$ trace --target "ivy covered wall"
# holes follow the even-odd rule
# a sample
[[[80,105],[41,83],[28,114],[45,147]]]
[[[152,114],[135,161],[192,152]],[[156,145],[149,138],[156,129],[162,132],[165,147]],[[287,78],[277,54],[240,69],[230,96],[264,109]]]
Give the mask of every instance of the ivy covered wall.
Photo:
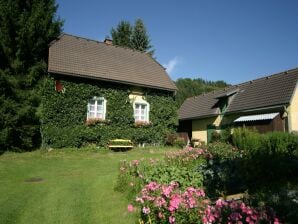
[[[101,81],[91,80],[80,78],[57,76],[48,76],[44,81],[41,112],[42,116],[41,132],[42,136],[43,147],[52,147],[56,148],[69,147],[80,147],[85,144],[90,143],[95,143],[104,147],[110,139],[121,138],[130,139],[135,143],[163,144],[167,133],[171,133],[175,131],[178,122],[177,113],[177,106],[171,93],[164,91],[149,89],[142,89],[143,97],[150,105],[150,125],[137,127],[136,128],[133,116],[133,107],[130,101],[129,96],[131,92],[131,87],[126,85]],[[87,113],[87,105],[89,100],[95,96],[104,97],[107,101],[106,122],[86,125]],[[55,89],[55,80],[59,80],[65,91],[59,93]]]

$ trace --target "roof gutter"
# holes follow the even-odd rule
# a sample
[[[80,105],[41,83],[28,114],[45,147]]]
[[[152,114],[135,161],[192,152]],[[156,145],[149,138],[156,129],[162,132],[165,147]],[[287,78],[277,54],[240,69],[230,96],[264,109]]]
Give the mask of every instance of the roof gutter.
[[[240,113],[255,112],[266,110],[273,109],[279,109],[283,108],[288,105],[286,102],[285,104],[281,104],[267,107],[256,108],[254,109],[241,110],[229,112],[224,113],[227,115],[228,115],[236,113]]]
[[[220,114],[214,114],[212,115],[208,115],[195,117],[185,118],[177,118],[181,121],[190,120],[201,119],[215,117],[219,115]]]

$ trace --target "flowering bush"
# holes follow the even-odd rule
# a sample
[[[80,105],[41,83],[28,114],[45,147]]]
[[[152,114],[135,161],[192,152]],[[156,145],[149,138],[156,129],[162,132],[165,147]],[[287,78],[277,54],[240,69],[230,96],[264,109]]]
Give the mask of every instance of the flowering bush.
[[[228,223],[230,224],[235,223],[239,224],[246,223],[252,224],[257,223],[265,223],[280,224],[279,219],[275,215],[272,210],[261,208],[256,209],[249,206],[242,202],[238,202],[234,201],[227,202],[221,199],[216,201],[215,205],[208,205],[207,209],[206,209],[202,219],[204,223]]]
[[[206,163],[206,157],[210,157],[210,155],[206,150],[187,147],[186,149],[175,152],[166,153],[165,161],[161,161],[156,159],[147,159],[149,160],[142,159],[139,161],[135,160],[130,162],[126,161],[120,161],[120,171],[115,189],[122,192],[126,192],[128,198],[133,198],[140,190],[145,185],[151,182],[157,182],[160,184],[169,184],[173,181],[179,183],[180,188],[184,190],[189,186],[197,187],[201,187],[203,183],[203,174],[197,170],[198,165],[202,163]]]
[[[235,223],[239,224],[246,223],[252,224],[257,223],[271,223],[278,224],[279,220],[272,211],[262,208],[256,209],[249,206],[242,202],[230,201],[232,202],[227,202],[221,199],[217,200],[215,204],[211,205],[210,201],[206,198],[203,190],[199,188],[188,187],[185,191],[181,192],[177,183],[173,182],[168,185],[159,184],[155,182],[151,182],[142,189],[140,196],[136,198],[136,201],[141,208],[141,218],[143,223],[176,223],[183,224],[198,223],[209,224],[213,223],[217,224],[222,223]]]
[[[205,199],[205,194],[203,190],[199,188],[188,187],[184,192],[180,192],[179,185],[175,182],[173,182],[168,185],[159,184],[155,182],[151,182],[144,187],[141,192],[140,196],[136,198],[136,202],[141,206],[141,217],[143,222],[147,222],[156,223],[201,223],[201,218],[209,202],[209,201]]]
[[[136,127],[140,127],[149,126],[153,123],[146,121],[135,121],[134,126]]]
[[[91,126],[97,124],[104,124],[109,122],[110,121],[100,118],[91,118],[87,119],[85,123],[87,126]]]
[[[185,147],[185,149],[174,152],[167,153],[165,157],[165,159],[167,164],[172,166],[187,167],[193,167],[199,163],[201,163],[207,158],[208,158],[212,157],[210,153],[205,149],[199,149],[191,147]]]

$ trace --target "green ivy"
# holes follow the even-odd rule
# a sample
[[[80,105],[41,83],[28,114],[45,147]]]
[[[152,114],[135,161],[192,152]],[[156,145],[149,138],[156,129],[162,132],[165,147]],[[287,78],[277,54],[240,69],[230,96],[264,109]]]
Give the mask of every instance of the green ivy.
[[[46,77],[44,81],[41,112],[42,116],[41,123],[42,121],[41,130],[44,147],[53,147],[57,148],[68,147],[79,147],[87,143],[94,143],[103,146],[105,146],[109,140],[119,138],[130,139],[136,144],[142,143],[157,144],[163,144],[167,134],[174,132],[177,125],[177,107],[173,97],[169,92],[149,89],[143,89],[144,96],[146,100],[150,105],[150,121],[152,124],[148,126],[134,127],[133,108],[129,99],[130,87],[125,85],[114,83],[100,81],[88,80],[80,78],[56,76],[54,77]],[[93,96],[104,97],[107,101],[107,110],[106,119],[110,122],[104,123],[98,123],[94,125],[86,126],[87,106],[88,102]],[[55,91],[55,79],[59,79],[64,87],[65,91],[60,93]]]

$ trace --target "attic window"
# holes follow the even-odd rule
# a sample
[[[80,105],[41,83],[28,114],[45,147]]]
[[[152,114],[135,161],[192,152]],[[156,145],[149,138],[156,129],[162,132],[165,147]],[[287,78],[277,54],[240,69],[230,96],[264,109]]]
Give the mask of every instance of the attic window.
[[[225,113],[226,110],[228,105],[228,97],[223,98],[219,99],[219,106],[221,113]]]
[[[98,119],[105,120],[106,112],[106,101],[104,97],[93,97],[88,103],[87,120],[90,119]]]

